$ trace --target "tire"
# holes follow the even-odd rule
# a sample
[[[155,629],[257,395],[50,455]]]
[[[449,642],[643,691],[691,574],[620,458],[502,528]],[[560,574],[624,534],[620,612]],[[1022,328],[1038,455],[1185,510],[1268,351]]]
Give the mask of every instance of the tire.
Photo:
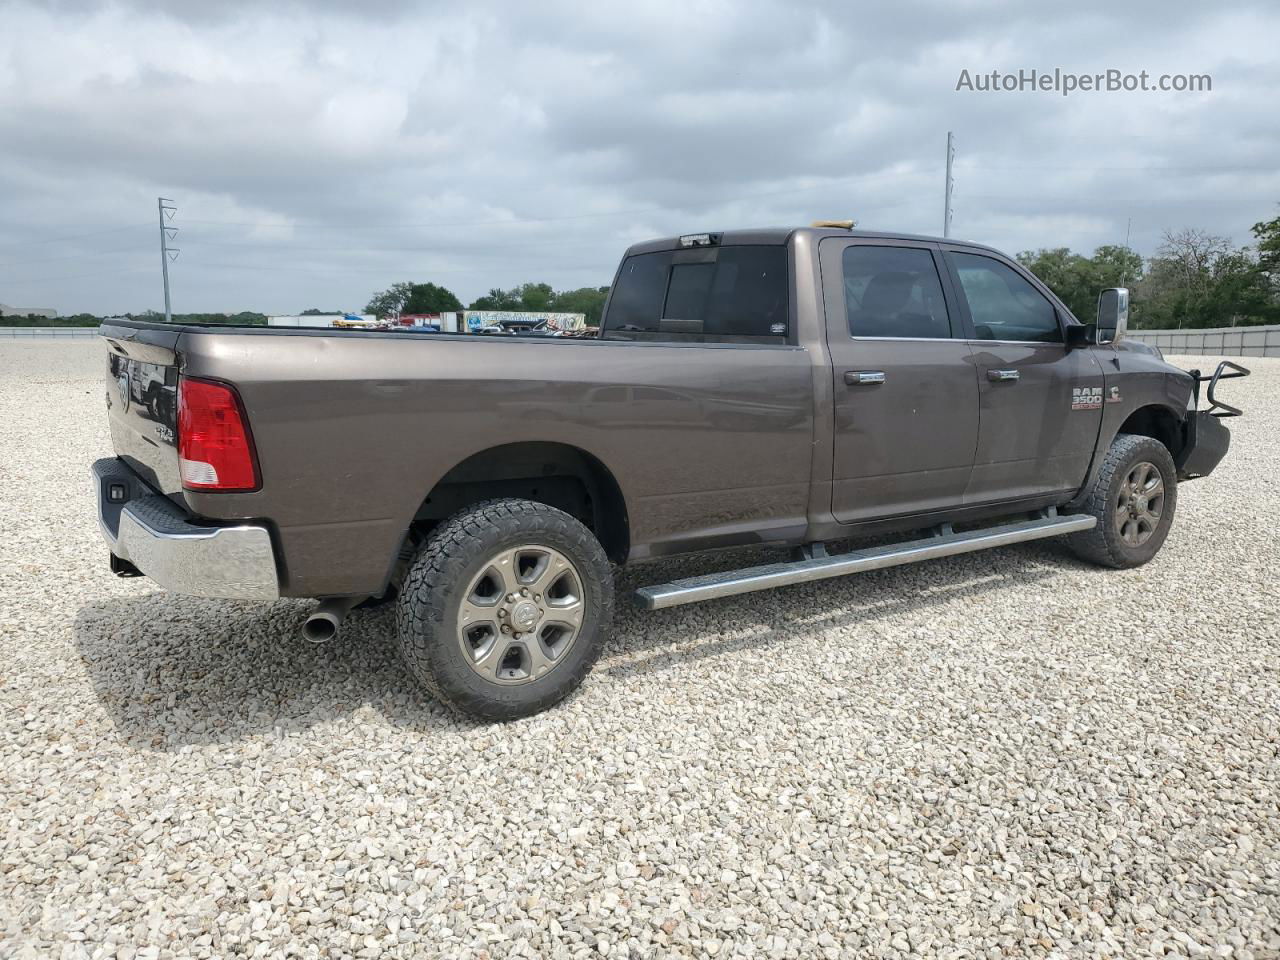
[[[513,498],[482,502],[443,521],[422,546],[404,578],[397,606],[397,636],[400,653],[413,675],[446,705],[461,713],[486,720],[507,721],[535,714],[557,704],[578,687],[592,667],[613,620],[613,578],[607,555],[591,532],[569,514],[540,503]]]
[[[1165,541],[1174,518],[1177,496],[1176,468],[1169,450],[1157,440],[1142,435],[1118,434],[1109,449],[1081,511],[1099,520],[1095,528],[1068,536],[1068,544],[1080,558],[1102,566],[1119,569],[1140,566],[1153,558]],[[1158,476],[1159,501],[1151,494]]]

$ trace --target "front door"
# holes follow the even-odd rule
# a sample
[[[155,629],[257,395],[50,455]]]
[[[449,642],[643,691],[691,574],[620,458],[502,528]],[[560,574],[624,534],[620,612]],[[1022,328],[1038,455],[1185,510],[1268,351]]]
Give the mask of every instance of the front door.
[[[1085,479],[1100,427],[1103,398],[1103,372],[1091,349],[1067,350],[1058,309],[1020,268],[995,257],[953,248],[945,254],[972,338],[970,344],[978,375],[980,425],[976,455],[965,502],[973,504],[1059,494],[1078,489]]]
[[[961,504],[971,471],[978,431],[978,386],[962,324],[948,304],[940,277],[940,252],[926,242],[832,238],[823,239],[820,248],[828,346],[834,375],[834,441],[832,509],[838,521],[851,523],[891,516],[917,514]]]

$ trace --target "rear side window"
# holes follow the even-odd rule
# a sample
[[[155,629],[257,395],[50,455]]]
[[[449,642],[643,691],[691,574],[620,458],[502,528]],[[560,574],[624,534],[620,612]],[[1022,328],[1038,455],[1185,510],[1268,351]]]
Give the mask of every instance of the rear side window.
[[[846,248],[842,257],[846,307],[850,333],[853,337],[948,339],[952,334],[940,280],[931,251],[920,248],[854,245]]]
[[[717,248],[637,254],[626,259],[618,276],[601,336],[610,339],[638,339],[680,342],[786,342],[789,315],[787,259],[785,246],[726,246]]]
[[[973,254],[949,253],[969,308],[977,340],[1045,342],[1061,342],[1063,338],[1054,307],[1035,287],[1010,267],[992,258]]]

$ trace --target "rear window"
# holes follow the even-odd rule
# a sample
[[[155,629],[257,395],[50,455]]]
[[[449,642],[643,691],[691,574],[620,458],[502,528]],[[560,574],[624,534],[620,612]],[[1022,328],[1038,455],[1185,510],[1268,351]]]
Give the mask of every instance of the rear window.
[[[745,342],[786,343],[789,320],[787,254],[785,246],[726,246],[633,255],[624,262],[613,290],[601,337],[608,339],[634,339],[697,342]]]

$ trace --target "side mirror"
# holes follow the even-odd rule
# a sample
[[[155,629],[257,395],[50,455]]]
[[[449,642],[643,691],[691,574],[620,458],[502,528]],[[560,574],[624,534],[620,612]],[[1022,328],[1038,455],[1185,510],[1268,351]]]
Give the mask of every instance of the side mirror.
[[[1066,325],[1066,345],[1069,350],[1093,345],[1098,342],[1097,335],[1098,328],[1096,324],[1082,325],[1078,324]]]
[[[1129,290],[1125,288],[1107,288],[1099,294],[1097,325],[1097,343],[1112,343],[1120,341],[1126,333],[1129,308]]]

